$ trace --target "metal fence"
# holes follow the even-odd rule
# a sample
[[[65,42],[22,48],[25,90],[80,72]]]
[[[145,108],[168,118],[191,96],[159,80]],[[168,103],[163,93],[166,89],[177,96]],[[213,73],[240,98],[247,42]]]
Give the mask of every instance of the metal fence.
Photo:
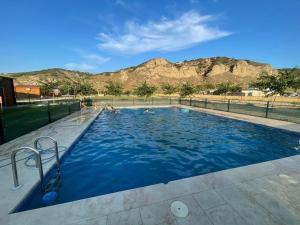
[[[55,101],[41,102],[23,105],[19,105],[11,107],[5,107],[0,110],[0,143],[7,142],[31,131],[35,130],[43,126],[66,116],[76,111],[80,110],[80,104],[78,100],[68,100],[70,101],[63,100]]]
[[[93,99],[94,103],[98,105],[102,105],[123,106],[127,106],[150,105],[167,105],[178,104],[179,100],[178,98],[158,97],[151,97],[147,98],[132,96],[119,96],[115,97],[109,96],[101,96],[103,97],[98,97]]]
[[[276,102],[276,103],[256,101],[223,100],[191,99],[160,97],[154,97],[144,98],[132,96],[124,96],[118,97],[104,96],[93,99],[94,104],[100,106],[109,105],[116,106],[167,105],[178,104],[217,110],[237,113],[282,120],[300,123],[300,104],[280,103]],[[0,111],[0,143],[4,143],[43,126],[66,116],[76,111],[80,110],[80,104],[78,100],[59,100],[57,101],[37,102],[29,104],[3,108]]]
[[[205,99],[201,100],[189,99],[180,99],[179,104],[192,106],[197,107],[217,110],[237,113],[268,118],[287,121],[298,123],[300,123],[300,104],[283,103],[275,102],[274,103],[269,101],[265,102],[257,101],[249,101],[227,100],[223,101],[219,100],[209,100]]]

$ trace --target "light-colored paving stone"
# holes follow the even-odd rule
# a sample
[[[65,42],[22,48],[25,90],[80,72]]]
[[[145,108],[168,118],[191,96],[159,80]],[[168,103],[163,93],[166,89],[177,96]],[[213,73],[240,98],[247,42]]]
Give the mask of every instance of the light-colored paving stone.
[[[299,172],[300,170],[300,165],[299,161],[292,159],[294,158],[286,157],[288,158],[284,158],[277,160],[272,161],[271,163],[281,170],[282,172],[291,173]]]
[[[108,224],[111,225],[142,225],[142,221],[141,219],[140,212],[139,208],[134,208],[136,209],[133,209],[116,213],[110,214],[108,216]]]
[[[199,192],[205,190],[209,189],[209,188],[203,180],[199,177],[191,177],[189,178],[188,178],[172,181],[166,184],[166,189],[170,198],[172,198],[178,196],[190,194]]]
[[[169,199],[168,193],[166,187],[166,185],[162,184],[158,184],[154,185],[148,186],[142,188],[138,188],[133,190],[134,196],[131,200],[131,201],[134,199],[131,206],[133,208],[151,204],[163,201]]]
[[[256,195],[254,198],[256,202],[260,204],[262,206],[268,211],[276,218],[278,219],[284,224],[299,225],[300,223],[300,215],[294,207],[290,204],[288,200],[286,200],[283,196],[279,196],[272,194],[268,193],[264,193],[262,194]],[[300,193],[295,193],[296,195]]]
[[[240,182],[241,180],[240,174],[238,173],[233,172],[232,170],[226,170],[224,171],[216,172],[207,174],[199,177],[199,179],[207,185],[209,189],[215,189],[227,187],[232,186],[236,183]]]
[[[166,224],[175,224],[175,221],[172,215],[171,214],[168,203],[165,201],[163,202],[154,204],[146,206],[140,208],[141,215],[143,224],[146,225]]]
[[[234,210],[227,204],[223,205],[225,204],[206,210],[206,212],[213,223],[215,225],[248,225],[244,219]]]
[[[196,200],[201,207],[201,208],[205,210],[218,206],[222,205],[226,203],[224,200],[216,191],[212,190],[207,190],[193,195]]]
[[[217,191],[231,206],[248,224],[253,225],[275,225],[283,224],[276,220],[271,214],[258,204],[253,199],[237,188],[231,187],[232,188],[228,188],[218,189]]]
[[[63,225],[109,225],[108,223],[107,216],[102,216],[104,217],[100,217],[95,219],[91,219],[79,221],[76,222],[71,224],[67,223],[69,224],[60,224]]]

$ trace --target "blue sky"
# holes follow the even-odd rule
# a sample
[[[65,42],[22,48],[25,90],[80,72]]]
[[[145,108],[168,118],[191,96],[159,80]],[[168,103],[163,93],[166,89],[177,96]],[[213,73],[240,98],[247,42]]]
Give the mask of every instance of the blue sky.
[[[80,0],[0,0],[0,73],[38,70],[56,67],[93,72],[113,71],[122,68],[136,65],[155,57],[163,57],[173,62],[205,57],[224,56],[254,60],[260,62],[271,63],[275,68],[300,66],[300,0],[294,0],[198,0]]]

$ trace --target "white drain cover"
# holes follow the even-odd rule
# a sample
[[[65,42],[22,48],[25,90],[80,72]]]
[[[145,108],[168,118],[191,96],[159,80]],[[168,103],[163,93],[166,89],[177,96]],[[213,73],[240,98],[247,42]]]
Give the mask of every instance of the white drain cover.
[[[188,215],[188,208],[183,202],[179,201],[174,201],[173,203],[172,201],[171,208],[171,212],[172,212],[174,216],[179,217],[187,217]]]

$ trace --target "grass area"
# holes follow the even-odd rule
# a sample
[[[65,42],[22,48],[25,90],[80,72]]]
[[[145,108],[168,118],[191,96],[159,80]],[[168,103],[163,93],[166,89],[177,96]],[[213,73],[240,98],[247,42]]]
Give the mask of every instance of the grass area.
[[[37,129],[51,122],[55,121],[68,115],[73,112],[79,110],[79,103],[74,102],[70,104],[66,103],[53,103],[48,106],[47,104],[37,104],[23,105],[15,107],[6,108],[2,110],[1,115],[2,121],[2,125],[4,136],[4,141],[6,142],[14,139],[20,136],[29,132]]]

